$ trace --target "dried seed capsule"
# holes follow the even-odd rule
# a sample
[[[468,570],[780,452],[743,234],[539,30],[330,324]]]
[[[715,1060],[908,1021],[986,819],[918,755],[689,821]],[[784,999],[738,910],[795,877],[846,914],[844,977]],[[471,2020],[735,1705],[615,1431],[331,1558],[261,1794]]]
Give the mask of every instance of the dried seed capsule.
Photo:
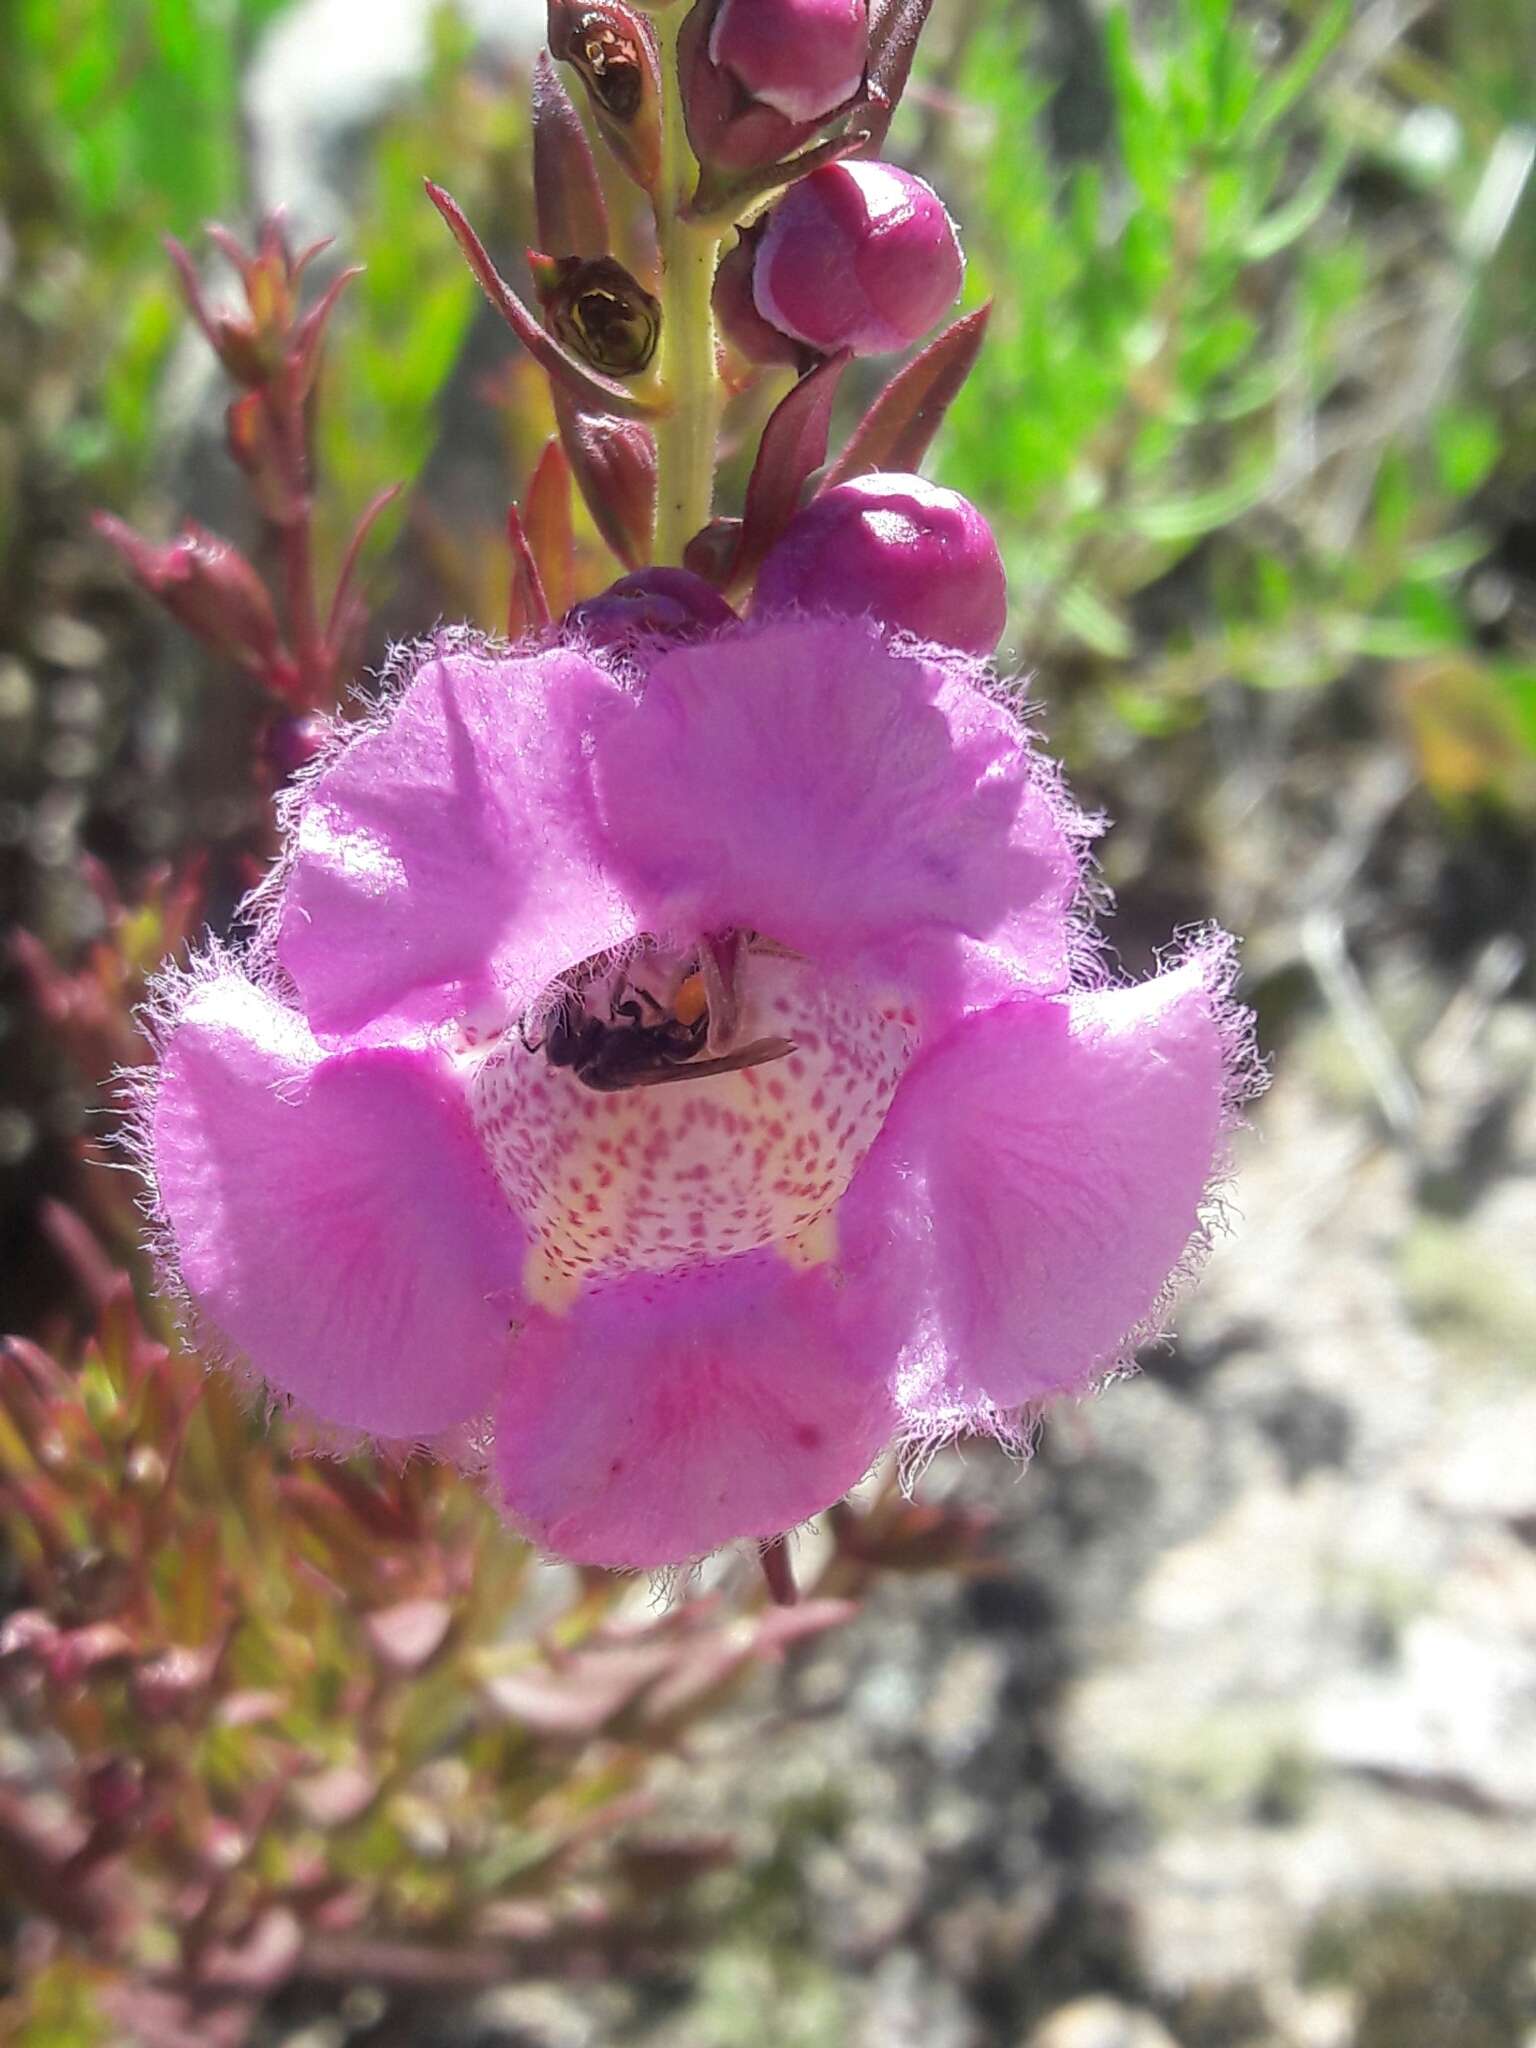
[[[652,32],[641,14],[615,0],[548,0],[548,43],[553,56],[572,65],[581,76],[603,135],[628,173],[646,190],[654,190],[660,168],[660,84]]]
[[[654,355],[660,330],[660,302],[612,257],[552,259],[538,256],[531,259],[537,292],[551,328],[566,347],[605,374],[628,377],[644,371]]]

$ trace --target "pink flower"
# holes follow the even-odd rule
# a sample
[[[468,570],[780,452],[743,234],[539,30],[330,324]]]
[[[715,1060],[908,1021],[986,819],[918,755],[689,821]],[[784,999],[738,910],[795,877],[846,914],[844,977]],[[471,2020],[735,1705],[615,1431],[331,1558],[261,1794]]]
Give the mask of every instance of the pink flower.
[[[795,606],[812,611],[857,615],[869,611],[884,625],[982,657],[996,649],[1007,620],[1006,578],[996,542],[982,514],[964,496],[909,473],[864,474],[822,493],[796,515],[763,562],[756,583],[754,608],[765,613]]]
[[[781,1533],[841,1496],[893,1438],[931,1442],[964,1427],[1009,1434],[1020,1409],[1101,1378],[1162,1322],[1171,1276],[1199,1252],[1202,1204],[1237,1088],[1245,1033],[1229,1000],[1230,946],[1210,937],[1142,986],[1087,982],[1076,911],[1085,829],[1013,711],[967,657],[885,637],[872,621],[792,614],[669,644],[645,634],[600,648],[567,632],[505,652],[453,639],[415,656],[393,698],[286,799],[286,850],[243,958],[216,951],[160,994],[159,1067],[144,1090],[142,1132],[168,1276],[229,1355],[329,1423],[391,1439],[466,1437],[487,1453],[508,1518],[549,1550],[583,1561],[642,1568]]]
[[[824,354],[845,348],[862,357],[902,349],[925,334],[959,295],[965,266],[955,228],[937,195],[924,181],[888,163],[857,161],[827,165],[795,183],[769,214],[756,247],[751,280],[756,311],[774,328]]]

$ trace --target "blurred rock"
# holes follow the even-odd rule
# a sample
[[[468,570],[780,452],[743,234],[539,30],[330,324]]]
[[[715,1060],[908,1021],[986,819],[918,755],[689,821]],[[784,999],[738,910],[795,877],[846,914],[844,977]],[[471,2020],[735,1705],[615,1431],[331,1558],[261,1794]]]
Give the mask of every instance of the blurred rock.
[[[1028,2036],[1024,2048],[1179,2048],[1179,2045],[1156,2018],[1106,1998],[1090,1997],[1060,2008]]]
[[[247,95],[260,207],[285,206],[304,235],[332,234],[353,224],[342,191],[347,152],[357,138],[428,65],[432,24],[439,0],[304,0],[284,11],[265,38],[250,70]],[[545,37],[544,0],[457,0],[457,11],[483,39],[490,55],[529,63]]]

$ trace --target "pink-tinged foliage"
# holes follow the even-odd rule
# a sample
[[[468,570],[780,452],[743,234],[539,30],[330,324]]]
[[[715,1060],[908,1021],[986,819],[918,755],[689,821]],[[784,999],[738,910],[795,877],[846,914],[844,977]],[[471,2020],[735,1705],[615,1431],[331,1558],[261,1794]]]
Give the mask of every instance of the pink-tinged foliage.
[[[507,1514],[549,1549],[586,1562],[645,1568],[779,1533],[839,1497],[893,1437],[925,1442],[968,1425],[1004,1431],[1020,1405],[1092,1383],[1160,1322],[1170,1277],[1203,1243],[1202,1204],[1234,1098],[1235,1023],[1219,944],[1138,989],[1079,988],[1083,824],[1054,771],[974,658],[856,619],[788,611],[743,625],[705,592],[636,585],[643,631],[606,633],[599,606],[509,652],[452,641],[407,663],[399,692],[299,785],[286,804],[287,854],[259,904],[260,929],[243,966],[219,957],[162,995],[161,1060],[142,1120],[169,1276],[229,1352],[326,1423],[394,1438],[451,1431],[487,1445]],[[683,1085],[595,1087],[549,1044],[559,1021],[600,1017],[605,1051],[648,972],[678,1016],[707,953],[736,976],[732,1028],[749,1055],[664,1073]],[[668,638],[666,602],[681,596],[687,637]]]

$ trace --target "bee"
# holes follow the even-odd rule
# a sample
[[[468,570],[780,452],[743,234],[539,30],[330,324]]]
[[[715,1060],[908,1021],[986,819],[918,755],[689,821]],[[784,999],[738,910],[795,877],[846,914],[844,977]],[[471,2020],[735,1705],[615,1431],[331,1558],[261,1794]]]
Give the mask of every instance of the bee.
[[[585,963],[559,986],[552,1005],[545,1010],[538,1037],[530,1037],[526,1019],[521,1034],[526,1050],[542,1053],[550,1067],[570,1069],[578,1081],[597,1092],[617,1092],[739,1071],[783,1058],[796,1050],[793,1040],[775,1036],[732,1045],[739,1016],[735,985],[745,946],[735,946],[728,956],[729,982],[707,941],[700,961],[669,991],[670,976],[660,976],[660,995],[644,974],[612,969],[606,955]]]

